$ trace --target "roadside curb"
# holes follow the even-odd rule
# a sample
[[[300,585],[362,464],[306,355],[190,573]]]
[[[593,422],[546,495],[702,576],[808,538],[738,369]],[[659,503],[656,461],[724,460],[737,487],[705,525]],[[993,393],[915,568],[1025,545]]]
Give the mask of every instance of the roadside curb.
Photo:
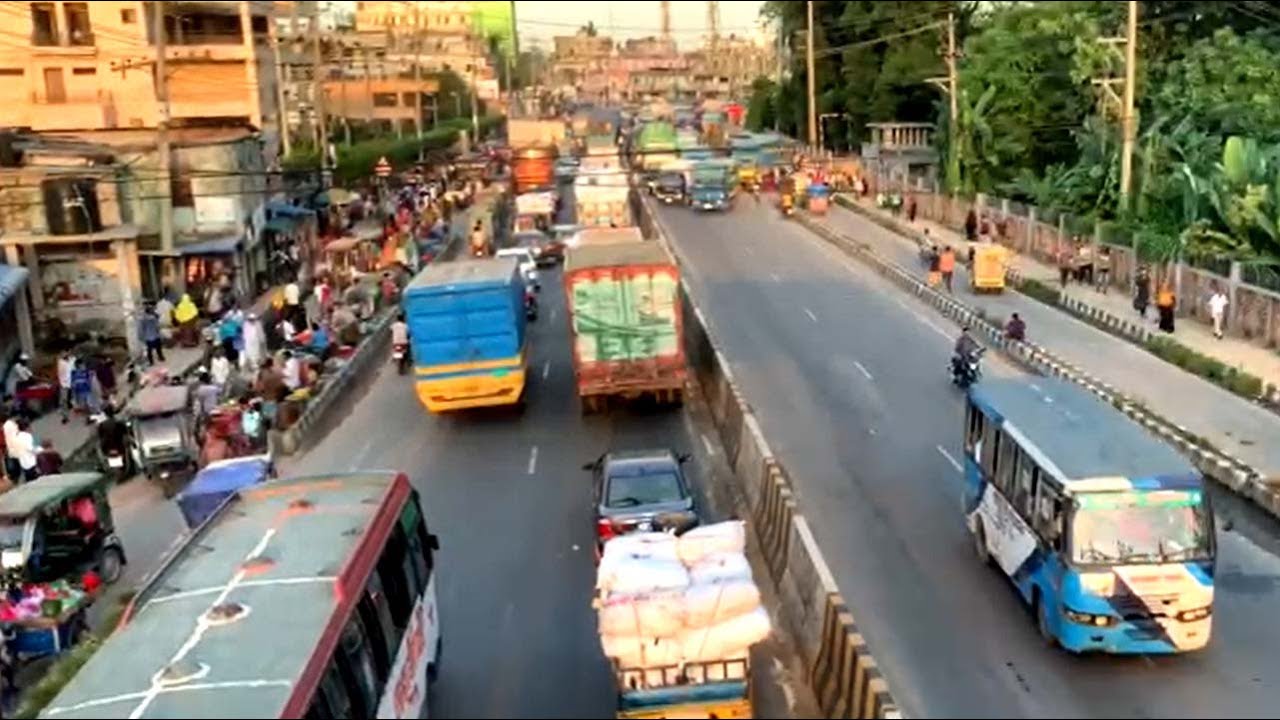
[[[748,525],[759,546],[767,569],[781,602],[780,613],[796,643],[806,670],[806,680],[827,718],[902,718],[888,685],[839,589],[803,514],[799,511],[790,476],[767,442],[752,408],[742,395],[732,371],[687,283],[680,283],[685,346],[689,365],[694,373],[749,515]],[[647,237],[655,238],[682,266],[686,266],[646,199],[639,204],[639,223]]]
[[[1062,378],[1081,386],[1171,444],[1189,458],[1198,469],[1228,489],[1247,498],[1273,517],[1280,518],[1280,488],[1275,488],[1256,470],[1242,461],[1213,448],[1185,428],[1158,415],[1109,384],[1036,344],[1011,340],[1006,337],[1002,328],[986,319],[985,315],[946,294],[933,289],[909,271],[877,254],[867,245],[841,234],[803,214],[796,214],[797,221],[816,235],[934,307],[938,312],[961,325],[968,325],[978,337],[1023,367],[1037,374]],[[859,213],[883,227],[902,234],[891,222],[871,214]]]

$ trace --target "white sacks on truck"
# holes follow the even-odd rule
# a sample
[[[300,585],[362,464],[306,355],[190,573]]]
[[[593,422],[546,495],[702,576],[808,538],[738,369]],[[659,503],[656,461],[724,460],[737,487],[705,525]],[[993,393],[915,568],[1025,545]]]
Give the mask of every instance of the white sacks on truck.
[[[745,556],[745,527],[739,520],[694,529],[680,538],[655,532],[622,536],[606,543],[598,571],[596,604],[602,649],[623,668],[639,668],[742,657],[752,645],[768,636],[771,627]]]

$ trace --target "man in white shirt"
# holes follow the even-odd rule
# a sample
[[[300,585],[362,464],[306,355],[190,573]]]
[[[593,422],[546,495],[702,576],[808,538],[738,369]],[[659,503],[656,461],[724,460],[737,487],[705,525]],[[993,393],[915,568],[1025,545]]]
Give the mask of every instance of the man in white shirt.
[[[210,364],[210,375],[214,384],[224,389],[232,371],[232,365],[230,361],[223,352],[219,351],[214,356]]]
[[[4,460],[5,473],[15,482],[19,480],[20,469],[16,457],[16,450],[17,436],[19,432],[19,421],[16,410],[10,410],[10,413],[3,423],[3,434],[6,450]]]
[[[1223,336],[1223,326],[1225,315],[1225,310],[1229,303],[1227,295],[1219,288],[1215,289],[1208,302],[1213,324],[1213,331],[1216,338],[1221,339]]]
[[[71,387],[71,378],[75,363],[75,359],[69,351],[65,351],[59,355],[57,362],[57,374],[59,389],[59,404],[61,415],[61,422],[65,425],[69,420],[69,411],[71,407],[72,396]]]
[[[284,289],[284,294],[285,304],[292,310],[300,303],[300,289],[296,282],[289,282]]]
[[[284,355],[285,361],[283,371],[283,377],[285,385],[292,391],[297,390],[301,385],[301,364],[299,359],[290,351],[285,351]]]
[[[35,480],[38,476],[36,451],[37,447],[34,437],[30,431],[29,422],[24,419],[18,422],[18,430],[14,438],[13,444],[7,445],[9,451],[16,460],[21,472],[22,480],[28,481]],[[15,482],[19,479],[14,477]]]

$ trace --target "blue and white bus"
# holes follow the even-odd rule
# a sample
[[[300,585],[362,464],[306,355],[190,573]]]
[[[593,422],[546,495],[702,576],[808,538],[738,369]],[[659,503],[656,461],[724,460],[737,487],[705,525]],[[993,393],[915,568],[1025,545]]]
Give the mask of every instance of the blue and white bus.
[[[1082,389],[1059,379],[1037,378],[1034,382],[992,379],[976,384],[968,393],[965,435],[965,512],[979,560],[1000,566],[1032,609],[1042,636],[1072,652],[1145,653],[1179,653],[1203,648],[1210,639],[1215,551],[1214,519],[1202,475],[1183,457],[1109,405]]]

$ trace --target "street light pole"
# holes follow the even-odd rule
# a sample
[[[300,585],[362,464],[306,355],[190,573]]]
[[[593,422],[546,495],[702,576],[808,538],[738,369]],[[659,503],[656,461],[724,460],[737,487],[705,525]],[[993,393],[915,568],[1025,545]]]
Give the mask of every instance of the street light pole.
[[[813,0],[806,0],[807,24],[806,40],[807,48],[807,74],[808,124],[807,140],[810,146],[814,146],[818,143],[817,132],[815,84],[814,30]]]
[[[1120,203],[1122,210],[1127,210],[1129,205],[1133,171],[1133,153],[1136,140],[1135,94],[1136,78],[1136,59],[1138,0],[1129,0],[1125,60],[1124,103],[1122,121],[1123,143],[1121,160]]]

